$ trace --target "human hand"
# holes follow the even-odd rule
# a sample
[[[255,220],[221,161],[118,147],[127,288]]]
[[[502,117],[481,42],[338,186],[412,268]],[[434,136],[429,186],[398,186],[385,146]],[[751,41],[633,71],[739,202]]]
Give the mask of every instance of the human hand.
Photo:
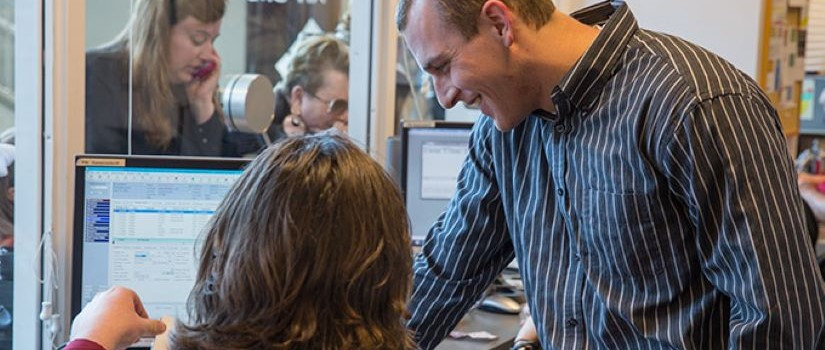
[[[813,174],[802,172],[798,174],[798,184],[801,191],[803,188],[808,189],[816,189],[820,184],[825,183],[825,175]]]
[[[175,318],[171,316],[164,316],[160,319],[166,326],[166,331],[156,337],[152,344],[151,349],[154,350],[168,350],[171,348],[169,344],[169,334],[170,330],[174,327]]]
[[[215,109],[214,99],[218,81],[220,74],[221,61],[220,57],[214,49],[205,56],[205,61],[213,63],[215,68],[210,72],[201,77],[194,77],[186,86],[186,91],[188,100],[197,123],[202,124],[208,121],[214,113]]]
[[[536,327],[532,319],[529,315],[523,322],[518,332],[513,345],[512,349],[539,349],[540,347],[537,331]]]
[[[825,181],[825,175],[816,175],[802,172],[798,174],[798,185],[801,197],[808,205],[816,218],[818,222],[825,222],[825,194],[819,189]]]
[[[87,304],[73,322],[71,332],[71,340],[80,338],[92,341],[102,346],[107,350],[124,349],[142,337],[154,336],[163,332],[167,328],[162,321],[149,319],[140,299],[133,290],[123,287],[116,286],[95,296],[91,302]]]

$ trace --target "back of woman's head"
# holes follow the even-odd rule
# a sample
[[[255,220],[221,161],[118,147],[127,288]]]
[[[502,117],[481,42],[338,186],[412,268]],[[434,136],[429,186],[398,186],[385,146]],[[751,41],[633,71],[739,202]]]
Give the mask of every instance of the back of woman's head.
[[[226,0],[136,0],[129,23],[114,41],[113,47],[126,53],[131,53],[133,57],[133,83],[136,87],[135,92],[135,107],[138,124],[144,129],[148,142],[154,146],[166,147],[175,134],[167,114],[174,103],[169,73],[166,68],[169,64],[171,27],[190,16],[203,23],[212,23],[222,19],[226,9]],[[123,64],[129,64],[127,59]]]
[[[410,348],[412,342],[402,322],[411,281],[411,258],[408,221],[400,194],[386,173],[360,149],[342,135],[327,132],[288,140],[266,150],[253,161],[218,208],[205,234],[197,280],[189,299],[190,317],[188,324],[179,324],[171,340],[177,349],[237,349],[260,348],[289,349],[329,349]]]

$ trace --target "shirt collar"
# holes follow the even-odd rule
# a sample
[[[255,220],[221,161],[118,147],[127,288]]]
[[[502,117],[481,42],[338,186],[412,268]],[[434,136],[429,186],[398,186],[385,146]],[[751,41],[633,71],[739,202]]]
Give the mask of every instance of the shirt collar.
[[[599,96],[602,89],[614,72],[618,61],[626,49],[628,43],[636,32],[638,28],[637,21],[626,4],[621,3],[607,21],[592,45],[586,51],[573,67],[562,79],[551,95],[558,114],[562,116],[569,115],[576,109],[587,112]]]

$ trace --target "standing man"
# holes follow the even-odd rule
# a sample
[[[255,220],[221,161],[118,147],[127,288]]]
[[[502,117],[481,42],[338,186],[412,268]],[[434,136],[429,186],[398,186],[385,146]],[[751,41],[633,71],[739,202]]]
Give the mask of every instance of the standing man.
[[[460,174],[458,189],[445,215],[433,226],[415,266],[410,325],[423,349],[435,347],[512,257],[516,256],[541,342],[547,348],[599,348],[622,349],[685,348],[691,349],[766,348],[813,349],[822,346],[825,296],[800,212],[801,202],[776,112],[755,82],[727,62],[697,46],[674,37],[640,29],[626,4],[616,8],[603,27],[587,26],[555,10],[550,0],[399,0],[398,26],[420,66],[432,75],[440,103],[448,109],[459,102],[480,106],[483,116],[473,130],[470,154]]]

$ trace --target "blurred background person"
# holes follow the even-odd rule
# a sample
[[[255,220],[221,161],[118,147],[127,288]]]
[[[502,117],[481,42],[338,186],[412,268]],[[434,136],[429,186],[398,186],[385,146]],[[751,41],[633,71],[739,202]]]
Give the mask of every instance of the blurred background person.
[[[13,144],[7,143],[0,143],[0,349],[11,349],[12,341],[13,280],[14,240],[14,171],[15,149]],[[13,137],[9,142],[13,142]]]
[[[806,224],[815,250],[817,254],[817,258],[821,274],[825,279],[825,259],[823,259],[821,252],[821,248],[818,249],[819,231],[819,226],[825,222],[825,175],[819,174],[812,174],[804,172],[798,172],[798,185],[800,194],[803,200],[803,205]]]
[[[212,44],[218,36],[226,5],[226,0],[137,0],[129,25],[110,43],[86,53],[86,153],[125,154],[129,152],[129,131],[131,126],[131,154],[157,154],[211,156],[234,155],[226,144],[226,129],[216,95],[217,83],[220,70],[220,58]],[[133,120],[129,121],[130,97]]]
[[[13,228],[14,216],[14,145],[5,143],[0,143],[0,249],[4,248],[12,251],[14,244]]]
[[[332,36],[324,35],[310,37],[299,44],[290,62],[287,75],[275,88],[276,100],[274,121],[268,132],[270,137],[274,141],[290,136],[318,132],[334,127],[343,132],[347,132],[348,122],[349,49],[346,43]]]

